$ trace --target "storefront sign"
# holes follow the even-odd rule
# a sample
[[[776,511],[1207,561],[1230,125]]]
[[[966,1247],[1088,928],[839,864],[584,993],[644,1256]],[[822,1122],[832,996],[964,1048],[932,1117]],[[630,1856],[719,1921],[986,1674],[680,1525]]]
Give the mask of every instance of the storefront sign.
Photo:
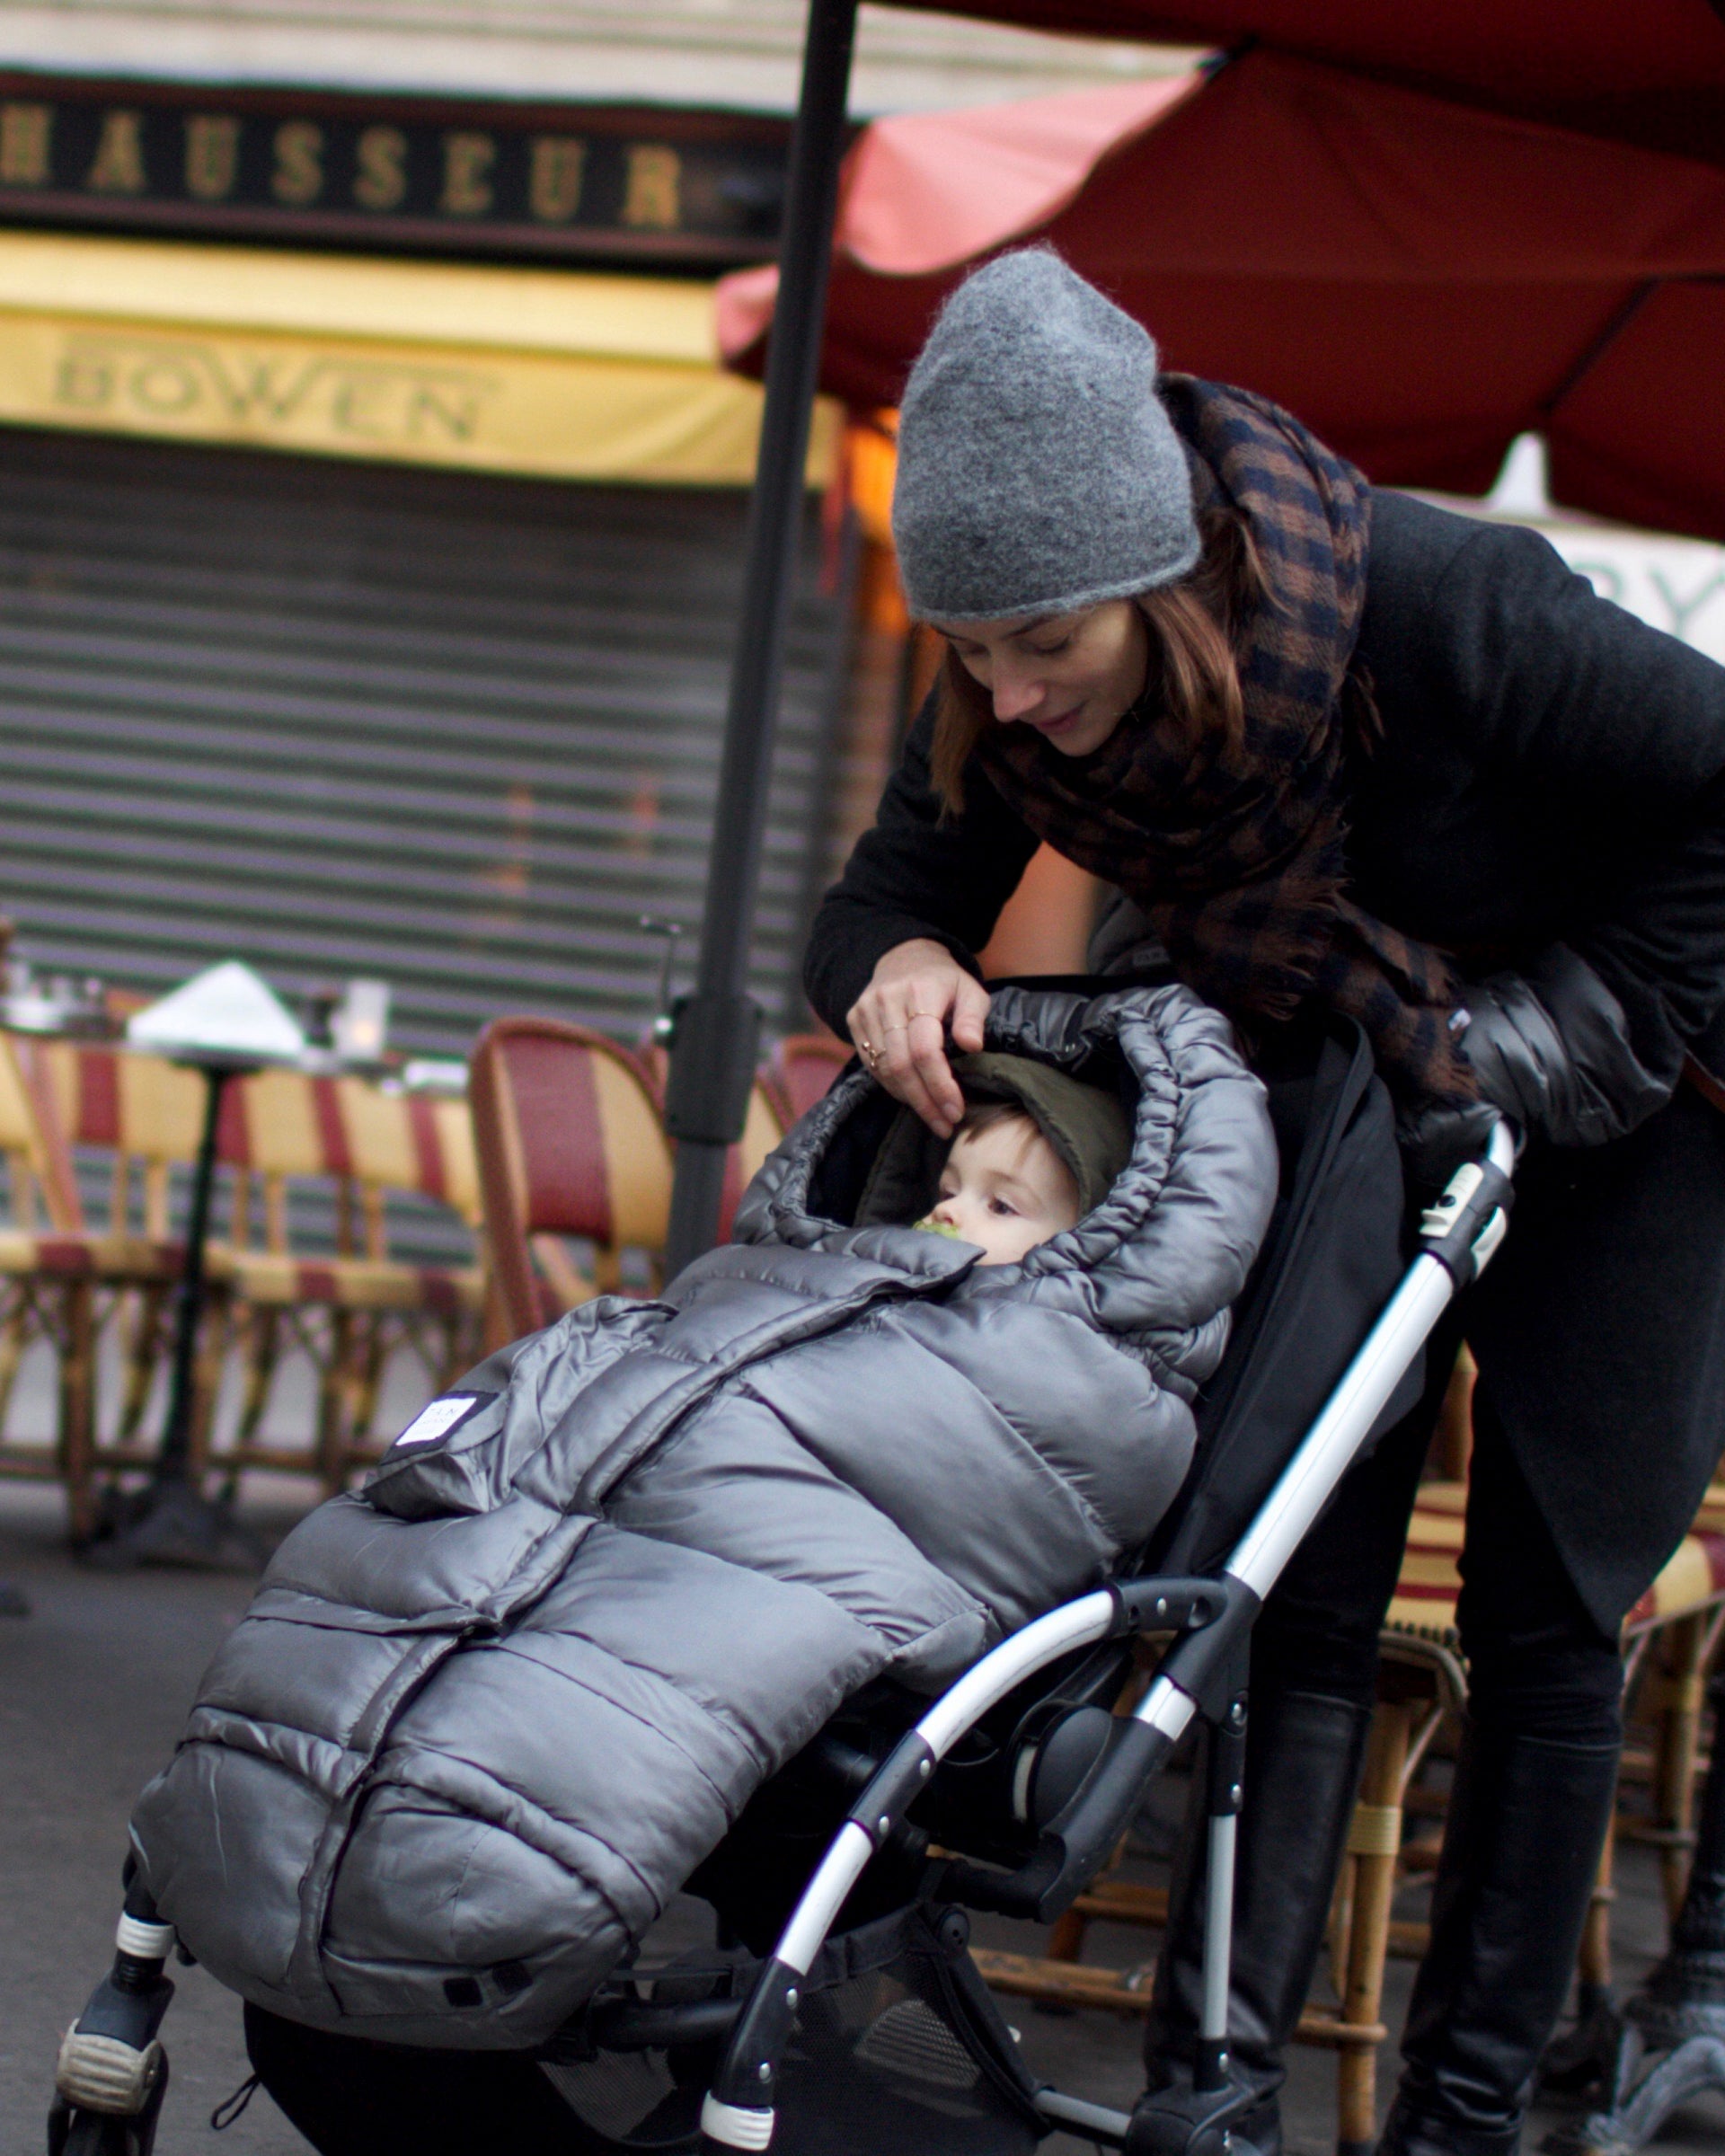
[[[81,235],[0,233],[0,422],[570,480],[711,487],[746,486],[753,475],[763,396],[759,385],[720,370],[711,357],[711,287],[689,280],[403,261],[356,264],[342,258]],[[835,466],[839,414],[826,399],[818,404],[808,465],[810,485],[825,485]]]
[[[442,462],[493,436],[487,411],[510,385],[508,368],[405,362],[394,355],[321,349],[297,340],[263,342],[208,335],[177,336],[66,328],[56,339],[50,401],[57,418],[94,430],[185,433],[200,439],[243,438],[309,448],[344,448],[354,454],[423,455]]]
[[[331,241],[357,248],[432,248],[474,255],[645,258],[659,261],[732,263],[766,257],[777,242],[789,124],[768,117],[640,109],[464,104],[140,84],[109,84],[0,75],[0,221]]]
[[[1601,596],[1718,660],[1725,661],[1725,548],[1704,542],[1583,525],[1546,525],[1544,532],[1573,570],[1588,578]]]
[[[708,370],[567,356],[516,353],[414,355],[386,345],[202,331],[175,334],[0,314],[0,421],[567,479],[710,486],[745,486],[753,476],[761,398],[757,386]],[[832,463],[832,429],[824,412],[810,451],[811,472]]]

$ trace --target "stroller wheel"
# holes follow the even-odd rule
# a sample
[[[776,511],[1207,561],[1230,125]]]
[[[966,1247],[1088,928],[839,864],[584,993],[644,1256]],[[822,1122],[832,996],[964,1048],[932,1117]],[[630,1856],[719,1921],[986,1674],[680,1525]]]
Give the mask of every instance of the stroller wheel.
[[[167,2062],[164,2056],[144,2109],[128,2116],[69,2106],[64,2098],[57,2095],[48,2119],[48,2156],[151,2156],[169,2078]]]

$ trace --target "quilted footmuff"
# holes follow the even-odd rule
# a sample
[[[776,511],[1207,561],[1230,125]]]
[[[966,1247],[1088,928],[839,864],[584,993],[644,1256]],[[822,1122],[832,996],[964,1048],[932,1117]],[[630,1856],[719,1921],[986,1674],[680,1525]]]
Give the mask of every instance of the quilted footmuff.
[[[1018,1265],[978,1268],[974,1247],[904,1227],[843,1227],[834,1193],[889,1105],[865,1074],[846,1078],[787,1138],[750,1188],[731,1243],[688,1268],[659,1300],[598,1299],[492,1359],[402,1435],[363,1490],[321,1506],[282,1544],[252,1607],[205,1676],[181,1744],[136,1808],[133,1842],[161,1912],[217,1978],[293,2020],[386,2040],[518,2048],[543,2040],[625,1957],[753,1794],[861,1686],[877,1677],[937,1692],[1004,1635],[1100,1580],[1168,1507],[1191,1460],[1194,1390],[1214,1366],[1275,1195],[1274,1150],[1263,1100],[1222,1019],[1176,986],[1095,998],[1004,990],[995,998],[988,1041],[1135,1095],[1132,1156],[1102,1204]]]

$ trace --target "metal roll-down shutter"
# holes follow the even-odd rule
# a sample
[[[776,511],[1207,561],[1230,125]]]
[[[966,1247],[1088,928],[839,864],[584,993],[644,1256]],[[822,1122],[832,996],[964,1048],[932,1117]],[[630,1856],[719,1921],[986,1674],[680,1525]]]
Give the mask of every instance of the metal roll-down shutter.
[[[745,498],[737,492],[556,485],[13,431],[0,435],[0,903],[35,966],[158,991],[220,958],[243,956],[288,994],[359,973],[393,983],[394,1041],[420,1051],[462,1052],[490,1015],[536,1010],[637,1033],[652,1011],[659,945],[638,926],[643,912],[698,926],[741,568]],[[772,1023],[795,1023],[796,943],[825,829],[821,793],[840,610],[818,596],[812,517],[777,749],[756,942],[756,986]]]

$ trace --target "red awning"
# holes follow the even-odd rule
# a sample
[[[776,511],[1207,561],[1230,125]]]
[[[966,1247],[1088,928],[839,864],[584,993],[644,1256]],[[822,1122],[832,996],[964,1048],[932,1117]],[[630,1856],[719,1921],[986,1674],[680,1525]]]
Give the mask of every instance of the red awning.
[[[1719,392],[1725,340],[1725,172],[1711,164],[1515,118],[1260,48],[1201,78],[1127,86],[969,113],[889,119],[865,130],[846,164],[822,382],[860,405],[893,404],[934,311],[968,264],[1026,238],[1044,238],[1154,331],[1168,367],[1236,382],[1274,396],[1379,482],[1478,492],[1489,486],[1514,435],[1531,428],[1547,434],[1558,499],[1632,523],[1725,538],[1725,430]],[[721,340],[732,364],[757,366],[774,273],[748,271],[721,286]]]
[[[1091,31],[1119,38],[1240,49],[1249,43],[1557,123],[1725,163],[1725,13],[1709,0],[910,0],[919,4],[1054,31]]]

